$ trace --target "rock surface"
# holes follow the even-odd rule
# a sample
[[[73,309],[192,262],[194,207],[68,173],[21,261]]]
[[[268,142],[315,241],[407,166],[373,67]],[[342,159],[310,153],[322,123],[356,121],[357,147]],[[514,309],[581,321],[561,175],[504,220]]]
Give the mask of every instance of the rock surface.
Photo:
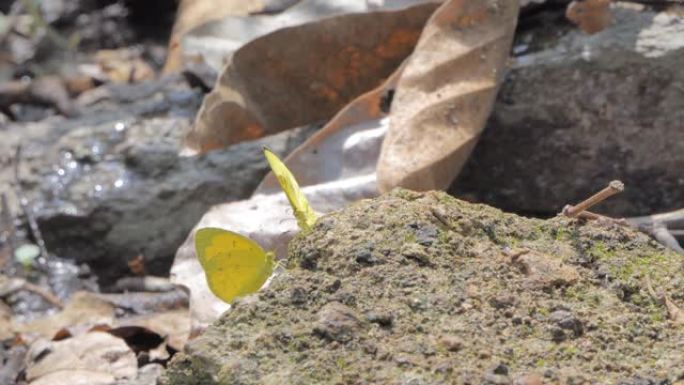
[[[167,274],[176,250],[193,226],[212,205],[249,196],[268,169],[261,150],[264,144],[280,155],[290,151],[304,140],[313,129],[300,129],[214,152],[202,157],[178,157],[181,140],[199,106],[202,94],[191,88],[178,76],[134,85],[99,87],[80,99],[82,116],[75,119],[52,118],[36,123],[11,125],[2,132],[3,140],[0,144],[0,154],[7,155],[1,160],[0,181],[9,187],[14,181],[11,157],[17,144],[22,144],[21,179],[22,187],[32,204],[50,252],[65,258],[88,263],[105,284],[130,272],[126,262],[142,254],[148,274]],[[19,213],[14,195],[10,194],[14,213]]]
[[[612,26],[595,35],[588,36],[575,28],[562,29],[555,18],[549,22],[553,29],[538,25],[518,33],[514,50],[517,56],[502,88],[488,125],[468,164],[451,189],[453,193],[508,210],[545,215],[556,213],[566,204],[575,203],[604,187],[611,179],[620,179],[627,185],[626,192],[603,203],[600,211],[618,216],[644,215],[684,207],[684,182],[680,170],[684,169],[684,129],[684,65],[684,17],[675,11],[658,13],[620,8],[614,10],[615,20]]]
[[[546,220],[526,219],[485,206],[468,204],[441,193],[414,193],[400,189],[376,199],[360,201],[344,210],[321,217],[310,232],[298,235],[290,245],[289,268],[276,276],[268,289],[235,302],[234,307],[174,359],[163,381],[171,385],[210,384],[397,384],[488,383],[571,384],[662,383],[684,379],[683,328],[668,321],[667,309],[648,293],[647,277],[655,291],[669,294],[676,304],[684,303],[683,258],[662,248],[646,236],[623,227],[605,228],[564,218]]]

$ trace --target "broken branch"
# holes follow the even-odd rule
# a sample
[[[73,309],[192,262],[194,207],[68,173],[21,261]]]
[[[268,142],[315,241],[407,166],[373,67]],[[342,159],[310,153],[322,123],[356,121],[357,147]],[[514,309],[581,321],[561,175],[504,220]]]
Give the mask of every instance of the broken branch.
[[[620,192],[624,191],[624,185],[621,181],[615,180],[610,182],[608,186],[602,190],[583,201],[574,206],[568,205],[563,208],[562,214],[568,217],[577,217],[580,213],[584,212],[595,205]]]

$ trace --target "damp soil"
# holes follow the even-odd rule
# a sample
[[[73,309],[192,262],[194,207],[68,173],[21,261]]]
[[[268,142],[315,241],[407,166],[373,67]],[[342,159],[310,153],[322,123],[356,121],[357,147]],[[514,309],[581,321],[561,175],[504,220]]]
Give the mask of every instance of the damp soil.
[[[645,235],[615,224],[595,224],[559,217],[547,220],[524,218],[483,205],[469,204],[439,192],[419,193],[397,190],[376,199],[360,201],[346,209],[321,217],[311,231],[299,235],[290,243],[289,264],[261,293],[238,300],[230,310],[172,361],[163,381],[167,384],[536,384],[673,384],[684,379],[684,325],[673,321],[659,296],[667,294],[674,304],[684,305],[684,259],[660,246]]]

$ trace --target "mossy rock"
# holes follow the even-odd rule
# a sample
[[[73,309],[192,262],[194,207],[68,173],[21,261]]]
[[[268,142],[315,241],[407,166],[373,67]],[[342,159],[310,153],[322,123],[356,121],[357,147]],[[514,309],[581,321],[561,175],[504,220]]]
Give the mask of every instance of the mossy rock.
[[[376,199],[359,201],[346,209],[321,217],[311,231],[299,235],[290,243],[290,267],[275,277],[270,286],[259,294],[241,299],[208,330],[190,343],[185,353],[176,355],[164,379],[167,384],[496,384],[583,384],[646,384],[675,383],[684,379],[684,326],[670,320],[667,308],[658,299],[659,294],[667,294],[674,304],[684,304],[684,260],[641,233],[616,225],[601,225],[559,217],[548,220],[522,218],[484,205],[469,204],[439,192],[419,193],[399,189]]]

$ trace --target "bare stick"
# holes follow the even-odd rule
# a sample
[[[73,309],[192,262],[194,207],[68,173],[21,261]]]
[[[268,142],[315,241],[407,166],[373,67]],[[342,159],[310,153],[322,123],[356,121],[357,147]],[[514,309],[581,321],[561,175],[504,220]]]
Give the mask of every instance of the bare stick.
[[[653,299],[658,303],[665,306],[668,313],[669,318],[676,325],[684,325],[684,313],[671,299],[666,293],[659,294],[654,290],[650,280],[650,278],[647,274],[646,278],[646,282],[647,290]]]
[[[5,248],[9,259],[14,255],[15,245],[15,236],[14,221],[7,202],[6,194],[2,193],[0,196],[0,230],[6,243]],[[0,271],[4,271],[4,261],[0,260]]]
[[[10,276],[0,274],[0,296],[5,296],[20,290],[25,290],[36,294],[55,306],[61,309],[63,305],[59,298],[48,291],[39,286],[29,282],[28,282],[23,278],[8,277]]]
[[[23,212],[26,218],[35,241],[41,251],[41,256],[38,260],[39,265],[44,265],[47,261],[49,254],[47,249],[39,227],[31,209],[28,198],[24,194],[21,187],[21,181],[19,172],[19,168],[21,157],[21,144],[16,149],[14,160],[14,174],[16,193],[20,203]]]
[[[629,223],[636,227],[650,227],[657,223],[661,223],[668,227],[668,229],[684,229],[684,208],[670,212],[639,217],[627,218]]]
[[[562,213],[568,217],[574,217],[595,205],[612,196],[620,192],[624,191],[624,185],[622,182],[615,180],[616,181],[611,181],[607,187],[590,197],[574,206],[569,205],[564,208]]]
[[[682,248],[677,240],[664,224],[660,223],[657,223],[652,226],[651,232],[652,236],[658,241],[665,246],[681,254],[684,254],[684,249]]]
[[[60,299],[48,291],[37,285],[33,284],[29,282],[24,282],[22,288],[33,293],[38,295],[53,305],[61,309],[63,309],[64,306]]]

